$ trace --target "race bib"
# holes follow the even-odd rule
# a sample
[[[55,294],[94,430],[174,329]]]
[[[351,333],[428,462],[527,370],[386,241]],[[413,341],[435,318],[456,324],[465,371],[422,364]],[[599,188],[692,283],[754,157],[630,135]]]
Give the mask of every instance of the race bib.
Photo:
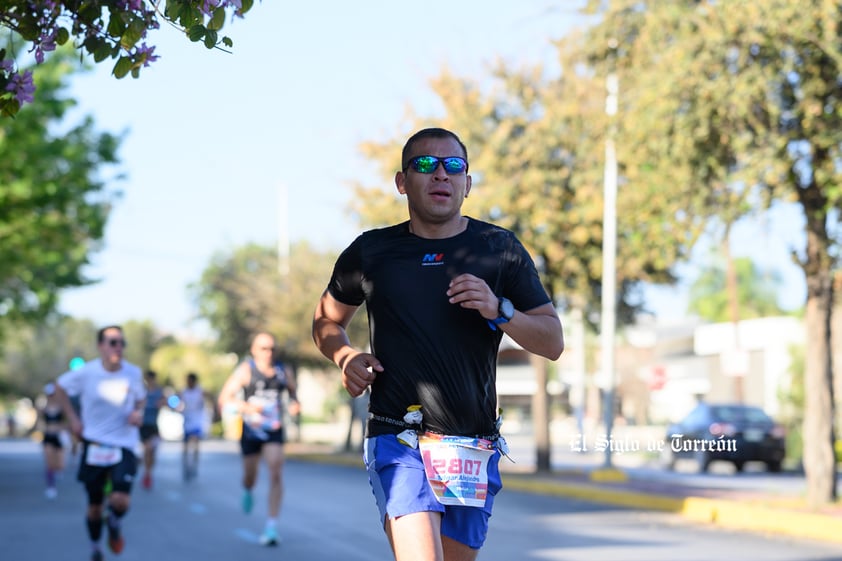
[[[89,443],[87,448],[86,457],[86,463],[90,465],[107,467],[115,465],[121,461],[122,457],[122,449],[119,447],[107,446],[93,443]]]
[[[256,396],[252,396],[248,401],[252,404],[260,407],[260,412],[247,414],[244,418],[245,422],[255,429],[267,431],[273,431],[278,430],[282,426],[281,411],[278,405],[277,399],[267,399]]]
[[[419,438],[419,445],[427,479],[429,484],[437,499],[441,504],[480,507],[485,505],[488,489],[488,461],[494,453],[494,447],[491,441],[478,438],[440,435],[426,433]]]

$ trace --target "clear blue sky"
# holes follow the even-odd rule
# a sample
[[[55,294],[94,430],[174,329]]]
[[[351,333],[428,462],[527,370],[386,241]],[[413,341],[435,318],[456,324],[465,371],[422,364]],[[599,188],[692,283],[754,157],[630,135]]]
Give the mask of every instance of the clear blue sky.
[[[319,248],[343,248],[359,230],[343,210],[351,196],[350,181],[361,178],[376,180],[372,166],[357,152],[361,141],[386,139],[406,130],[405,107],[433,119],[441,110],[427,83],[445,66],[462,77],[483,78],[498,57],[514,65],[544,63],[553,69],[554,40],[582,21],[572,9],[559,9],[552,0],[429,0],[422,4],[386,1],[347,2],[263,0],[245,18],[225,25],[234,42],[233,55],[208,50],[163,27],[147,39],[161,57],[136,80],[110,77],[110,62],[74,79],[72,93],[103,130],[128,132],[120,154],[129,178],[119,186],[125,193],[114,209],[106,234],[104,250],[94,255],[88,274],[103,281],[93,286],[64,292],[61,310],[102,324],[147,318],[167,331],[202,333],[202,324],[189,321],[196,311],[188,299],[187,284],[197,281],[212,255],[247,243],[276,244],[279,229],[278,192],[281,185],[288,187],[289,235],[292,240],[306,239]],[[682,290],[655,290],[656,310],[683,311]],[[752,234],[759,258],[779,259]],[[796,270],[786,274],[795,291],[802,290]],[[790,241],[769,238],[768,244],[785,246]]]

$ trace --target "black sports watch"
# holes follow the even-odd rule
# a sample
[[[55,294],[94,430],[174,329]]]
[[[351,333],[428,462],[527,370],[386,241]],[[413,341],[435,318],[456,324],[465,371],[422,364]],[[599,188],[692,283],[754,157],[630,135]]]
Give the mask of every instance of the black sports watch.
[[[489,327],[496,331],[498,325],[509,322],[514,315],[515,309],[511,301],[504,297],[499,297],[498,306],[498,317],[493,320],[488,320]]]

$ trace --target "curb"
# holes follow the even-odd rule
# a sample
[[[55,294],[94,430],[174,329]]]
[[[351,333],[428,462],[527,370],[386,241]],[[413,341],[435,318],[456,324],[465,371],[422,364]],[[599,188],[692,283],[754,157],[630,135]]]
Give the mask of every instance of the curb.
[[[565,483],[543,479],[539,476],[503,474],[504,488],[527,492],[563,497],[646,510],[653,510],[673,513],[693,522],[709,524],[728,529],[766,533],[842,544],[842,517],[806,512],[769,505],[756,504],[727,499],[714,499],[702,497],[677,497],[581,483]]]
[[[614,469],[576,470],[564,475],[584,480],[565,482],[535,474],[501,472],[504,488],[524,492],[582,500],[643,510],[650,510],[673,513],[693,522],[707,524],[729,529],[787,536],[842,544],[842,517],[808,512],[782,507],[729,499],[715,499],[695,496],[679,497],[612,487],[612,483],[623,483],[628,481],[628,476],[622,470]],[[305,462],[328,463],[363,469],[361,454],[336,453],[321,451],[288,450],[287,458]]]

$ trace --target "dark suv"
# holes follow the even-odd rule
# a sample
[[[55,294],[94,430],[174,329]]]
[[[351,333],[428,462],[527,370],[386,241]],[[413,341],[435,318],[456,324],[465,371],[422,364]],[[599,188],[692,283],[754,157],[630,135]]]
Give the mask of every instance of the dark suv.
[[[702,472],[706,471],[713,461],[722,460],[732,462],[737,471],[742,471],[746,462],[764,462],[770,472],[780,472],[785,454],[785,430],[759,407],[741,404],[722,404],[700,403],[680,422],[668,427],[663,458],[667,467],[674,468],[676,460],[682,458],[694,459]]]

